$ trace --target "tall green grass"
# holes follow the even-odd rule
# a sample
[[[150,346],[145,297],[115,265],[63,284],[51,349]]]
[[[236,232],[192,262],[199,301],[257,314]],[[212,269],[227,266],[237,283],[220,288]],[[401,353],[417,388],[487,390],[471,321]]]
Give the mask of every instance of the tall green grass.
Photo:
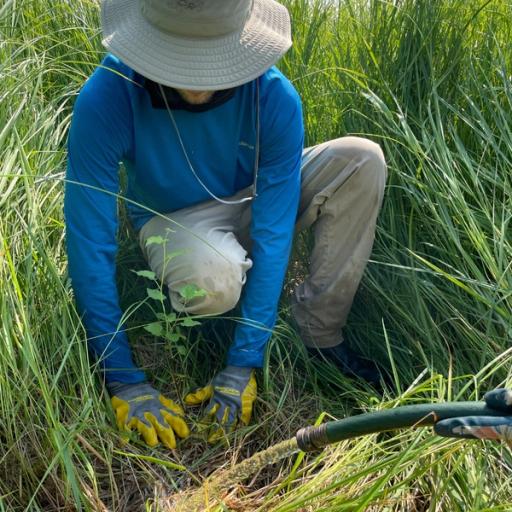
[[[351,133],[368,137],[382,144],[391,171],[374,252],[347,326],[345,338],[362,352],[377,359],[392,372],[396,390],[387,390],[382,399],[363,384],[345,379],[330,366],[309,361],[296,334],[290,326],[285,292],[279,321],[260,380],[260,396],[253,425],[233,436],[229,448],[207,446],[197,436],[183,443],[175,453],[134,442],[123,446],[114,428],[109,404],[88,359],[83,332],[66,275],[62,200],[66,137],[73,102],[80,87],[101,57],[97,1],[6,0],[0,10],[0,510],[169,510],[175,493],[197,486],[210,471],[293,435],[296,429],[326,413],[326,418],[423,401],[478,399],[490,387],[510,383],[512,323],[511,230],[512,97],[511,2],[503,0],[405,0],[398,2],[351,0],[340,2],[288,0],[293,20],[294,47],[279,65],[303,96],[308,145]],[[300,456],[259,472],[245,487],[232,489],[219,510],[293,511],[298,510],[452,511],[512,509],[511,455],[506,447],[477,442],[460,442],[435,438],[429,431],[409,431],[348,441],[316,455]],[[168,343],[150,336],[142,327],[156,319],[146,302],[129,316],[129,325],[137,355],[160,388],[176,397],[220,368],[229,330],[220,322],[187,332],[189,353],[178,355]],[[145,266],[127,225],[122,226],[119,281],[124,307],[143,302],[147,283],[130,271]],[[300,278],[308,262],[309,235],[297,239],[290,281]]]

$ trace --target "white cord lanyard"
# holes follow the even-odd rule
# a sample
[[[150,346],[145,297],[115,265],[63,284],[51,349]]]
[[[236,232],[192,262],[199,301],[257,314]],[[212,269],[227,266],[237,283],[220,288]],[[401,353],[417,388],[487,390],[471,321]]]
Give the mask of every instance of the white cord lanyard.
[[[256,144],[255,151],[254,174],[254,179],[252,187],[252,195],[238,200],[229,200],[221,199],[210,191],[195,171],[186,151],[177,125],[168,103],[165,93],[161,84],[159,84],[160,92],[164,100],[166,108],[175,129],[183,152],[190,169],[195,178],[207,193],[214,199],[223,204],[239,204],[253,200],[257,195],[258,162],[259,158],[260,130],[260,112],[259,89],[259,81],[257,77],[256,82]]]

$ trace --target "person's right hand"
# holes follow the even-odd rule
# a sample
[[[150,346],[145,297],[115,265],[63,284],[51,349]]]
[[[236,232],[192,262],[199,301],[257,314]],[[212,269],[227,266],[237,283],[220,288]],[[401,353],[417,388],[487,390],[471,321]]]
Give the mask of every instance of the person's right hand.
[[[489,392],[484,395],[485,402],[488,407],[501,412],[504,416],[477,416],[457,417],[445,419],[435,423],[434,430],[439,436],[472,439],[483,439],[512,442],[512,389],[499,388]]]
[[[146,382],[133,384],[114,382],[107,385],[111,398],[111,402],[116,415],[117,425],[121,431],[130,431],[135,428],[142,436],[145,442],[150,446],[156,446],[159,439],[167,447],[171,449],[176,448],[175,432],[181,438],[186,438],[190,432],[188,427],[183,418],[184,412],[180,406],[161,394]]]

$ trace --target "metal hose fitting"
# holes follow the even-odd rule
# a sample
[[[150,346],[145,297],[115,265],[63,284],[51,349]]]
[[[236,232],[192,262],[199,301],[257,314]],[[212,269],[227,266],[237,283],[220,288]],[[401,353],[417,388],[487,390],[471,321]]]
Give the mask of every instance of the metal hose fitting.
[[[300,429],[296,435],[297,444],[300,449],[305,452],[320,450],[324,448],[329,443],[329,439],[327,437],[327,424],[323,424],[319,426],[311,426]]]

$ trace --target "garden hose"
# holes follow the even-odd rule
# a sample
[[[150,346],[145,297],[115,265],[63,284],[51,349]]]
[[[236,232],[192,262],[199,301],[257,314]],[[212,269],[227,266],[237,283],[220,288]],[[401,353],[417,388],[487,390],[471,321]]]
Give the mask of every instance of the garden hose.
[[[441,421],[456,418],[497,419],[505,417],[512,422],[512,404],[505,400],[505,395],[499,393],[506,390],[497,390],[490,393],[498,398],[501,408],[491,408],[484,402],[450,402],[438,404],[423,404],[400,406],[392,409],[360,414],[335,421],[331,421],[318,426],[311,426],[300,429],[295,436],[251,456],[227,470],[221,469],[214,472],[199,489],[190,495],[177,496],[173,510],[190,512],[204,509],[205,501],[215,500],[224,488],[250,477],[267,465],[272,464],[301,450],[307,452],[319,450],[328,445],[347,439],[370,434],[410,427],[432,426]],[[509,390],[507,397],[512,398]]]
[[[347,439],[369,434],[409,427],[430,426],[441,420],[450,418],[470,416],[504,416],[504,412],[489,407],[483,402],[466,401],[468,402],[450,402],[438,404],[423,404],[402,406],[392,409],[362,414],[345,418],[337,421],[333,421],[317,426],[311,426],[300,429],[296,435],[297,445],[304,452],[319,450],[328,445]]]

